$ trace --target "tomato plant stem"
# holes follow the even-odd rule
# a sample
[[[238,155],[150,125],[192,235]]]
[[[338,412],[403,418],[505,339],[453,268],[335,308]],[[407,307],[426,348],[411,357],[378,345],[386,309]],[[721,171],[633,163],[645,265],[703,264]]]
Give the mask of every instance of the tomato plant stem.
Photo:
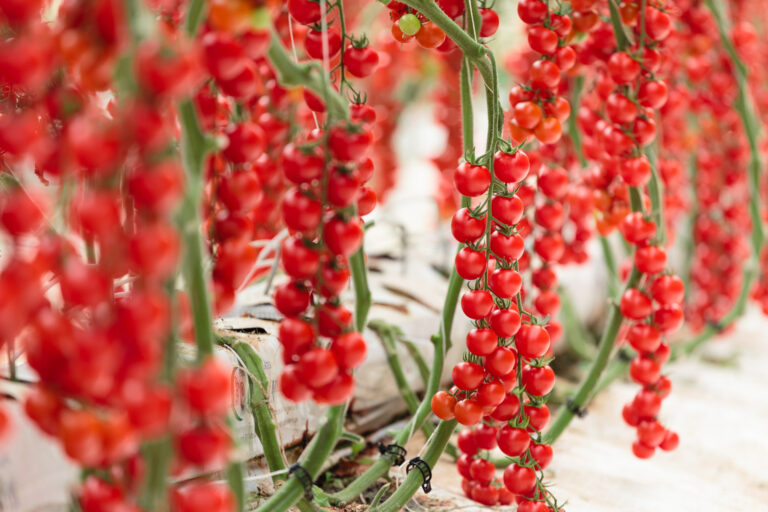
[[[572,399],[573,406],[561,408],[556,418],[544,436],[544,442],[551,445],[563,432],[575,415],[573,411],[583,409],[587,404],[600,377],[608,362],[623,320],[618,303],[614,301],[612,305],[608,321],[598,346],[598,352],[589,369],[587,375]],[[633,288],[639,281],[641,274],[637,269],[633,268],[625,289]]]
[[[410,472],[397,490],[386,501],[375,507],[371,507],[370,512],[399,512],[417,491],[424,481],[424,477],[418,469],[415,469]],[[433,468],[440,456],[444,451],[457,424],[456,420],[442,421],[428,441],[426,450],[421,458],[428,464],[430,468]]]
[[[370,309],[372,298],[367,279],[364,250],[362,245],[349,260],[349,264],[355,292],[355,318],[356,330],[361,333],[364,329],[366,320]]]
[[[463,281],[454,268],[451,274],[443,308],[439,333],[433,336],[434,354],[430,376],[423,399],[407,425],[395,435],[393,443],[403,446],[427,418],[431,412],[431,399],[439,387],[444,363],[445,352],[450,343],[450,334]],[[329,496],[331,503],[337,505],[342,505],[351,501],[357,497],[381,477],[385,475],[393,463],[392,455],[385,454],[380,457],[366,471],[338,493]]]

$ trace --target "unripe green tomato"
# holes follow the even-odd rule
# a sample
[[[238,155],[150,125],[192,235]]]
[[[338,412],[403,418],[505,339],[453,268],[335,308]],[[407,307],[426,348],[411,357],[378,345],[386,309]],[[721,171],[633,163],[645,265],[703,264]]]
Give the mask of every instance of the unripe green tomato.
[[[410,13],[402,15],[398,22],[400,29],[405,35],[409,36],[413,36],[418,33],[421,27],[421,23],[416,15]]]

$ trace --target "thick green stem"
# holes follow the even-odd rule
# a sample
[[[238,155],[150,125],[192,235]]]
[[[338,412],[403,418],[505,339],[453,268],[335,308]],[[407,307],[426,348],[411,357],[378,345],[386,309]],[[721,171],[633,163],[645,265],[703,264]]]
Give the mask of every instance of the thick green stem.
[[[184,242],[184,254],[182,264],[183,273],[193,315],[193,321],[199,361],[213,353],[213,321],[207,286],[208,280],[204,264],[204,250],[200,214],[199,210],[203,191],[203,167],[209,144],[199,125],[192,100],[184,100],[179,107],[179,113],[181,128],[181,154],[187,182],[185,194],[178,217],[178,222]]]
[[[581,134],[578,125],[577,115],[574,113],[578,112],[584,80],[583,76],[578,76],[573,79],[571,98],[571,110],[573,114],[568,117],[568,133],[581,167],[586,168],[588,164],[583,152]]]
[[[411,414],[414,415],[417,411],[420,403],[416,395],[408,383],[406,376],[399,359],[395,343],[396,331],[396,327],[392,326],[381,320],[370,321],[368,326],[377,334],[381,342],[387,357],[387,361],[398,389],[399,394],[405,402]],[[429,423],[423,423],[421,428],[427,438],[430,436],[434,429]]]
[[[594,359],[595,355],[595,350],[593,341],[584,328],[573,306],[570,295],[563,287],[557,291],[561,298],[561,303],[562,307],[561,311],[565,334],[565,338],[569,348],[581,359],[590,360]]]
[[[663,185],[660,179],[658,169],[656,155],[654,151],[649,148],[645,152],[650,164],[651,170],[651,177],[648,183],[648,189],[651,202],[651,219],[655,222],[657,227],[656,240],[660,245],[664,245],[666,241],[666,229],[663,210]]]
[[[608,238],[602,235],[599,235],[599,239],[604,258],[604,260],[608,274],[608,294],[610,299],[614,300],[618,300],[619,283],[618,270],[612,248],[611,247]]]
[[[313,481],[318,477],[325,462],[331,454],[336,442],[343,430],[343,422],[346,410],[346,405],[338,405],[330,408],[326,415],[324,423],[300,458],[299,463],[309,474]],[[303,497],[304,487],[300,480],[295,477],[291,477],[286,482],[277,492],[258,508],[256,512],[280,512],[285,511],[296,504]]]
[[[454,268],[452,271],[444,303],[439,334],[433,336],[434,350],[432,369],[423,400],[407,425],[395,435],[393,442],[399,445],[405,445],[415,431],[419,429],[431,412],[431,400],[439,386],[443,368],[445,352],[450,344],[450,334],[463,281]],[[371,486],[377,480],[386,474],[394,461],[391,455],[385,454],[380,457],[361,475],[352,482],[344,489],[330,497],[331,504],[342,505],[353,500]]]
[[[355,320],[356,330],[361,333],[364,330],[366,321],[371,305],[372,298],[367,279],[364,250],[362,245],[359,250],[350,258],[349,262],[355,293]]]
[[[611,309],[609,319],[598,346],[598,352],[590,367],[589,372],[572,399],[572,407],[563,407],[544,437],[544,442],[551,445],[562,433],[575,415],[573,410],[584,409],[592,395],[593,390],[608,362],[623,320],[618,304],[614,303]],[[634,267],[625,289],[636,286],[641,276],[640,272]]]
[[[573,411],[583,409],[589,401],[599,380],[609,361],[618,333],[623,322],[623,318],[616,298],[611,297],[612,305],[606,326],[598,345],[598,351],[584,380],[580,385],[571,402],[571,407],[565,407],[561,408],[556,418],[544,436],[544,442],[551,444],[561,435],[575,415]],[[634,187],[630,187],[630,203],[633,211],[642,211],[642,202],[639,190]],[[642,275],[634,266],[624,289],[630,289],[637,285]]]
[[[395,512],[400,511],[417,491],[424,481],[424,477],[420,471],[415,469],[411,471],[401,485],[389,499],[375,507],[371,507],[370,512]],[[441,422],[428,442],[427,448],[422,458],[432,469],[440,456],[444,451],[457,424],[456,420],[452,420]]]
[[[266,461],[271,472],[285,469],[286,465],[282,455],[281,446],[277,436],[277,427],[274,421],[272,413],[269,407],[269,401],[266,395],[269,383],[263,369],[263,362],[249,344],[232,338],[224,338],[225,343],[229,344],[243,362],[251,380],[249,402],[257,433],[262,445]],[[283,475],[275,475],[274,480],[283,479]]]
[[[294,61],[282,44],[277,34],[273,32],[267,53],[267,57],[276,72],[279,83],[286,87],[306,87],[325,101],[329,118],[339,120],[348,119],[348,102],[329,85],[327,78],[321,68],[314,64],[301,64]]]

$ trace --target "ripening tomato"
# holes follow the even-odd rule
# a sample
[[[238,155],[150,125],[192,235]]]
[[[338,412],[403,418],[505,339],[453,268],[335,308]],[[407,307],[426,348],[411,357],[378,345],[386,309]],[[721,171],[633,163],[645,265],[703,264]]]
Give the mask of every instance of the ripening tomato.
[[[471,499],[483,505],[492,506],[496,505],[498,502],[500,489],[491,482],[481,483],[475,481],[470,494]]]
[[[512,269],[507,269],[499,268],[492,272],[489,277],[489,285],[493,293],[502,298],[511,298],[517,295],[520,291],[522,287],[522,278],[519,273]]]
[[[321,336],[332,337],[336,337],[341,335],[345,331],[351,327],[353,319],[352,314],[347,308],[342,305],[336,305],[327,303],[315,308],[315,312],[317,320],[317,326],[318,332]]]
[[[676,449],[679,444],[679,437],[677,433],[668,430],[663,441],[662,442],[659,447],[665,451],[672,451]]]
[[[627,340],[634,349],[641,353],[652,353],[658,348],[661,343],[661,336],[658,329],[648,324],[640,323],[634,323],[627,332]]]
[[[305,25],[310,25],[320,21],[322,14],[321,7],[319,3],[312,0],[288,0],[288,11],[293,18],[298,22]]]
[[[360,248],[363,238],[363,229],[359,218],[353,218],[346,221],[338,216],[325,223],[323,230],[323,240],[326,246],[331,253],[348,258],[350,256]]]
[[[661,272],[666,268],[667,260],[666,250],[662,247],[651,245],[646,245],[638,248],[635,253],[635,264],[638,270],[639,271],[644,274],[655,274]]]
[[[518,15],[523,22],[527,24],[535,24],[544,22],[547,16],[548,11],[547,4],[541,0],[521,0],[518,4],[517,9]]]
[[[480,31],[480,37],[491,37],[497,32],[500,20],[498,14],[493,9],[487,8],[480,8],[479,12],[481,16]]]
[[[365,360],[367,353],[367,348],[366,343],[362,335],[358,332],[352,332],[343,334],[335,339],[331,344],[330,349],[334,356],[340,369],[347,371],[357,368]]]
[[[632,449],[633,453],[637,458],[644,459],[650,458],[655,452],[655,448],[644,445],[641,441],[634,441],[632,445]]]
[[[301,381],[311,388],[316,389],[321,387],[329,383],[336,378],[339,372],[339,368],[335,358],[330,350],[318,347],[309,350],[301,356],[297,365],[298,374],[301,376]]]
[[[338,30],[330,29],[325,31],[310,29],[305,36],[305,48],[307,53],[311,58],[318,59],[322,59],[326,58],[331,59],[339,53],[341,48],[341,36]],[[326,56],[323,52],[323,39],[326,39]]]
[[[608,66],[608,70],[612,79],[619,85],[628,84],[632,82],[639,76],[641,69],[640,64],[626,52],[616,52],[609,57]]]
[[[351,374],[344,372],[340,372],[333,380],[325,385],[313,390],[313,399],[319,404],[334,406],[339,405],[349,400],[352,396],[354,392],[355,382]]]
[[[514,394],[507,394],[503,401],[498,405],[491,415],[492,418],[501,421],[507,421],[518,415],[520,408],[519,398]]]
[[[651,358],[643,355],[639,355],[633,359],[630,365],[629,372],[632,379],[639,384],[645,386],[649,386],[657,382],[661,374],[661,367],[659,363]]]
[[[484,252],[476,251],[468,247],[464,247],[458,251],[455,257],[455,265],[456,271],[464,280],[473,280],[478,278],[485,272],[486,266],[486,256]]]
[[[549,409],[546,404],[544,404],[537,406],[527,404],[523,407],[524,413],[529,419],[528,432],[541,431],[545,428],[549,421],[551,415]]]
[[[316,274],[320,264],[320,254],[302,236],[292,236],[285,239],[281,245],[281,263],[287,275],[295,279],[307,279]]]
[[[541,122],[543,115],[543,111],[539,105],[532,101],[525,101],[514,104],[513,115],[518,126],[527,129],[533,129]]]
[[[665,81],[660,80],[643,82],[638,89],[638,101],[642,106],[654,109],[660,109],[667,102],[668,92]]]
[[[454,383],[459,389],[469,391],[477,389],[483,381],[484,377],[484,372],[483,367],[476,363],[464,361],[455,365],[452,371],[452,379]]]
[[[530,167],[530,162],[527,154],[521,150],[519,150],[513,154],[498,151],[494,156],[494,173],[496,178],[505,183],[516,183],[523,180],[528,174]]]
[[[650,298],[637,288],[630,288],[623,293],[620,302],[620,309],[623,316],[632,320],[641,320],[652,314],[652,303]]]
[[[494,304],[493,298],[488,291],[480,289],[481,290],[471,290],[464,293],[461,298],[461,304],[462,310],[470,319],[480,319],[489,315]]]
[[[498,430],[497,439],[499,449],[506,455],[510,457],[518,457],[526,453],[531,441],[529,433],[524,429],[516,428],[509,425],[505,425]]]
[[[550,464],[553,457],[553,450],[551,446],[547,444],[541,444],[532,442],[530,448],[530,454],[540,469],[546,469]]]
[[[533,469],[521,466],[514,463],[505,469],[503,476],[504,483],[508,490],[517,495],[528,496],[532,494],[535,488],[537,480],[536,474]]]
[[[550,55],[554,53],[558,46],[559,38],[556,32],[540,25],[534,25],[528,29],[528,44],[533,51],[546,55]]]
[[[462,244],[473,243],[480,239],[485,232],[486,226],[486,222],[485,218],[479,218],[473,217],[469,208],[461,208],[453,215],[451,223],[451,230],[455,239]]]
[[[212,357],[208,357],[200,366],[180,371],[177,380],[177,386],[179,393],[190,408],[202,416],[222,416],[230,407],[232,383],[230,369],[222,362]]]
[[[200,424],[177,435],[176,440],[176,452],[183,461],[192,465],[204,467],[225,462],[232,443],[230,436],[227,430],[216,424]]]
[[[484,194],[489,189],[491,177],[489,171],[485,166],[473,165],[468,162],[464,162],[458,166],[454,175],[454,183],[459,193],[465,196],[474,197]]]
[[[515,338],[515,345],[521,356],[527,359],[535,359],[543,356],[550,349],[550,337],[545,328],[539,325],[523,324],[520,328]]]
[[[312,390],[305,384],[300,371],[297,365],[291,364],[285,366],[280,376],[279,387],[282,394],[289,400],[297,403],[305,401],[312,397]]]
[[[425,23],[421,28],[414,38],[421,47],[428,49],[436,48],[443,44],[446,39],[446,35],[435,23]]]
[[[475,328],[470,330],[466,337],[466,343],[467,349],[473,354],[479,356],[483,356],[492,352],[497,346],[498,341],[495,333],[491,329],[483,328]]]
[[[483,384],[479,387],[476,398],[482,407],[494,407],[499,405],[504,400],[506,393],[504,387],[501,383],[494,381]]]
[[[349,46],[344,53],[344,61],[345,69],[353,76],[360,78],[366,77],[373,73],[379,62],[379,58],[378,53],[369,46],[359,47]]]
[[[540,367],[532,367],[528,366],[523,369],[522,382],[523,386],[527,392],[535,396],[543,396],[549,393],[555,385],[555,375],[552,369],[547,365]]]
[[[490,483],[493,479],[495,475],[495,466],[488,460],[480,458],[476,458],[472,462],[469,469],[472,480],[485,484]]]
[[[443,420],[449,420],[455,418],[454,411],[456,404],[456,399],[449,393],[445,391],[439,391],[431,398],[431,410],[437,417]]]
[[[329,148],[332,155],[335,159],[345,162],[353,162],[361,160],[371,144],[373,140],[373,136],[370,130],[351,125],[346,127],[340,126],[335,126],[329,131],[328,142]]]
[[[663,305],[670,304],[680,304],[684,297],[685,292],[683,280],[674,275],[663,275],[654,280],[650,288],[651,295],[656,302]]]
[[[454,412],[457,422],[463,425],[468,426],[476,425],[481,419],[483,415],[483,408],[475,399],[465,399],[458,402],[455,407]]]
[[[471,457],[477,454],[478,448],[475,442],[474,431],[469,429],[465,429],[460,431],[457,437],[457,446],[462,453],[467,455]]]
[[[521,326],[521,316],[519,312],[513,309],[497,309],[491,313],[489,322],[491,327],[498,337],[503,338],[508,338],[513,336],[517,333]]]
[[[497,377],[502,377],[508,375],[515,370],[517,363],[517,354],[513,348],[499,346],[492,352],[483,358],[483,364],[487,372]]]
[[[490,238],[490,248],[493,254],[498,258],[508,263],[520,259],[525,249],[524,240],[522,236],[518,234],[507,235],[498,231],[494,231]]]
[[[623,218],[620,228],[623,235],[628,242],[632,244],[639,245],[645,243],[655,236],[656,232],[656,226],[653,221],[645,219],[642,212],[632,212]]]
[[[265,136],[260,126],[254,123],[247,122],[228,126],[226,133],[229,142],[222,152],[226,159],[234,163],[244,163],[256,160],[263,152],[265,148]]]
[[[215,483],[200,483],[194,482],[171,491],[171,512],[232,512],[235,508],[235,499],[228,485]]]

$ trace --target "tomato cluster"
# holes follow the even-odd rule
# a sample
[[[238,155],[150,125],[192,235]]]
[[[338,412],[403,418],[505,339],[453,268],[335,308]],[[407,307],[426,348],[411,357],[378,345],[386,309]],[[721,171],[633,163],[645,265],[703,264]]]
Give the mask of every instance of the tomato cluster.
[[[372,176],[373,164],[366,154],[373,140],[370,125],[375,119],[375,111],[363,103],[352,106],[350,122],[339,122],[325,129],[314,129],[302,139],[296,139],[285,147],[282,154],[282,165],[285,176],[292,185],[286,193],[282,205],[283,219],[291,235],[282,244],[282,267],[291,280],[277,287],[274,296],[275,308],[286,317],[280,323],[278,337],[283,347],[283,360],[286,365],[280,379],[281,392],[291,401],[300,402],[311,398],[319,403],[335,405],[348,401],[354,390],[352,371],[365,360],[366,346],[362,335],[352,329],[352,313],[340,303],[339,296],[347,286],[350,276],[349,259],[362,246],[363,226],[360,216],[370,213],[375,203],[371,190],[361,186]],[[373,69],[360,72],[355,52],[364,48],[349,47],[341,56],[343,81],[345,70],[355,76],[367,76]],[[319,23],[321,14],[309,16],[302,2],[291,2],[288,7],[292,17],[301,24]],[[335,38],[330,29],[320,29],[312,38],[326,41],[311,43],[327,49]],[[308,53],[322,59],[322,54],[308,49]],[[337,54],[342,42],[332,49]]]

